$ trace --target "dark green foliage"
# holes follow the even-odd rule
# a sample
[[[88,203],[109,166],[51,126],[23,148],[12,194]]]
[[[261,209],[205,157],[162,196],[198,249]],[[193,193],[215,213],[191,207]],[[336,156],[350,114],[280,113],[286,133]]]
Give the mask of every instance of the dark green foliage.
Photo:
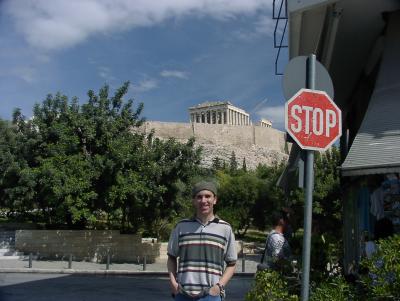
[[[215,172],[219,170],[225,169],[224,168],[225,162],[220,158],[219,157],[215,157],[212,161],[212,170]]]
[[[326,300],[344,301],[355,300],[355,288],[351,284],[347,283],[341,274],[336,276],[326,278],[315,287],[312,288],[311,291],[310,301],[328,301]]]
[[[252,287],[250,291],[246,294],[245,301],[263,301],[267,300],[272,301],[294,301],[299,300],[298,296],[294,294],[289,293],[288,281],[281,275],[278,272],[270,270],[265,270],[256,273],[256,277]]]
[[[247,170],[246,158],[243,158],[242,167],[242,171],[246,172]]]
[[[341,232],[337,231],[341,226],[341,198],[340,179],[338,167],[340,164],[340,153],[337,147],[333,147],[322,154],[315,152],[315,179],[313,201],[313,214],[320,232],[324,233],[331,230],[336,230],[330,234],[332,234],[339,238],[341,237]]]
[[[236,155],[234,151],[232,151],[231,156],[229,162],[229,169],[232,174],[236,172],[238,168],[238,161],[237,163]]]
[[[335,147],[332,148],[323,153],[315,152],[314,173],[313,215],[312,231],[311,264],[311,280],[318,282],[326,278],[330,272],[327,268],[328,266],[337,265],[343,253],[342,246],[341,194],[339,173],[337,168],[340,164],[340,157],[339,150]],[[303,229],[304,195],[304,191],[298,188],[292,190],[289,195],[291,207],[293,210],[291,217],[291,222],[294,229]],[[290,241],[293,253],[300,254],[302,249],[302,230]]]
[[[275,185],[276,181],[280,174],[281,167],[274,166],[270,167],[260,165],[256,171],[249,171],[239,170],[232,174],[230,171],[221,170],[216,173],[218,181],[220,185],[219,193],[218,214],[230,222],[240,237],[245,235],[250,226],[254,226],[262,230],[269,227],[269,217],[275,208],[283,208],[285,200],[282,192]]]
[[[371,258],[365,258],[361,264],[365,273],[362,275],[361,280],[368,298],[372,300],[400,300],[400,235],[398,233],[392,237],[380,240],[378,244],[377,251]]]
[[[22,218],[24,212],[30,212],[33,218],[48,224],[73,227],[92,227],[121,228],[128,231],[137,231],[144,228],[151,234],[160,234],[165,224],[175,218],[185,205],[182,197],[200,162],[200,149],[195,149],[193,140],[189,140],[185,145],[172,140],[164,141],[143,134],[139,128],[144,120],[141,116],[143,103],[134,108],[132,100],[124,101],[129,85],[128,81],[110,97],[108,86],[101,87],[98,95],[92,91],[88,91],[88,101],[80,105],[76,98],[69,101],[67,97],[60,94],[50,95],[40,104],[35,105],[33,119],[27,120],[18,109],[14,112],[12,125],[1,120],[0,127],[1,134],[0,147],[0,205],[8,211]]]
[[[252,215],[256,202],[260,200],[260,196],[259,191],[262,184],[261,180],[253,173],[241,173],[234,175],[227,174],[221,171],[217,173],[218,181],[220,185],[219,192],[219,208],[222,208],[217,212],[220,215],[231,223],[239,236],[244,235],[252,223]]]

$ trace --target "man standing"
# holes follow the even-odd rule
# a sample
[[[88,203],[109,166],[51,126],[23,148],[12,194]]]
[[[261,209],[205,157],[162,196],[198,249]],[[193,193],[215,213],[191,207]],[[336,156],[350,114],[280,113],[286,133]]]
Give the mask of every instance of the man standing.
[[[217,202],[217,190],[216,185],[212,182],[202,181],[193,186],[192,193],[192,200],[193,206],[196,212],[194,217],[190,219],[185,219],[179,222],[174,229],[171,234],[168,245],[168,270],[172,294],[176,301],[184,301],[195,300],[199,301],[214,300],[222,300],[225,294],[225,286],[234,274],[237,257],[235,238],[231,227],[228,223],[220,219],[214,215],[214,206]],[[224,262],[226,262],[226,267],[224,271]],[[179,257],[179,266],[176,262]]]
[[[260,268],[262,269],[266,267],[267,268],[275,270],[281,270],[284,266],[285,262],[289,260],[291,253],[290,247],[288,242],[284,234],[289,228],[289,220],[288,215],[284,210],[278,212],[272,213],[272,223],[273,229],[267,237],[265,251],[262,258]]]

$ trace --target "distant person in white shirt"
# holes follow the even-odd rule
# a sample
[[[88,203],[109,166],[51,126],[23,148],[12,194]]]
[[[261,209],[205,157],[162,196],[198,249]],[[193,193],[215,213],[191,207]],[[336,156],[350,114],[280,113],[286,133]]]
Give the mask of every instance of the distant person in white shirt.
[[[273,228],[267,237],[265,250],[262,258],[260,267],[259,268],[263,269],[268,268],[274,270],[281,270],[282,266],[290,259],[291,253],[290,245],[284,235],[285,231],[289,228],[289,219],[287,213],[283,211],[279,211],[272,214],[272,224]]]

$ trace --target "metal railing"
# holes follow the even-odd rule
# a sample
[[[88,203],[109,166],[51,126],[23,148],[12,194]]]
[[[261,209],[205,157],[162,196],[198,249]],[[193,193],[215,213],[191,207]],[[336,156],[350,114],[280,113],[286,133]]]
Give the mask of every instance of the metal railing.
[[[273,0],[273,17],[272,15],[273,20],[276,20],[274,31],[274,48],[277,48],[278,50],[275,61],[275,75],[283,75],[283,73],[282,72],[278,72],[278,63],[282,48],[288,48],[287,44],[284,45],[284,39],[288,22],[287,1],[288,0],[280,0],[279,10],[277,13],[277,0]],[[280,29],[279,24],[281,20],[284,20],[285,24],[284,22],[283,30],[279,39],[278,33],[279,29]],[[277,43],[278,39],[279,40],[279,44]]]

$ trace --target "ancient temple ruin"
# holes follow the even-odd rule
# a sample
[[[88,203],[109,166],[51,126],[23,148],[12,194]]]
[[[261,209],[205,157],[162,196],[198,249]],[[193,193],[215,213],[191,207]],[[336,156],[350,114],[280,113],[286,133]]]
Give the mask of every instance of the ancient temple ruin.
[[[223,124],[232,125],[252,125],[249,114],[243,110],[234,106],[228,101],[217,101],[215,102],[205,102],[195,106],[189,108],[190,120],[193,123]]]
[[[245,111],[233,105],[228,101],[215,101],[213,102],[205,102],[189,108],[190,120],[191,123],[216,124],[236,125],[241,126],[248,126],[252,125],[252,121],[249,114]],[[266,119],[261,119],[255,126],[268,127],[272,127],[272,122]]]

